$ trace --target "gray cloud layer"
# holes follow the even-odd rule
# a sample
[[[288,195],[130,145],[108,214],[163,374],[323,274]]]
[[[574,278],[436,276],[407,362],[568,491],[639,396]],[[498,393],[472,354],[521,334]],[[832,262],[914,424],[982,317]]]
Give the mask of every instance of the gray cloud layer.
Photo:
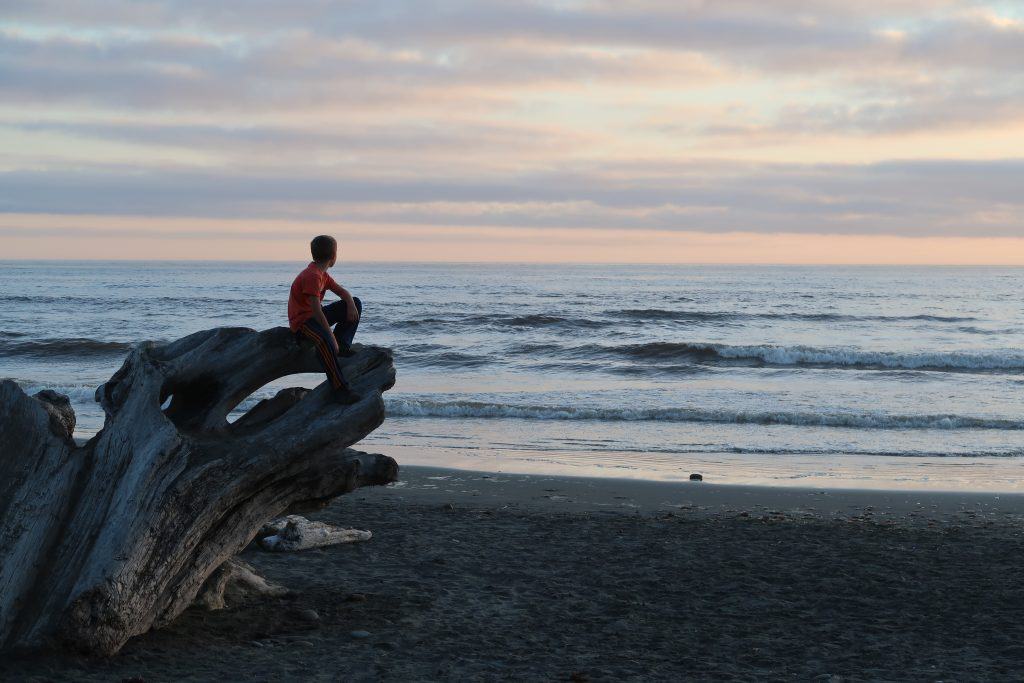
[[[775,163],[680,161],[678,147],[661,159],[624,153],[619,138],[692,135],[702,142],[805,144],[819,136],[867,136],[967,130],[1024,121],[1024,24],[993,19],[991,3],[969,0],[847,0],[570,2],[412,0],[267,2],[162,0],[79,3],[56,0],[8,0],[0,12],[0,135],[38,136],[140,150],[140,160],[126,168],[106,159],[62,158],[59,153],[9,155],[0,178],[0,211],[309,218],[348,216],[364,221],[441,225],[565,226],[923,235],[1024,235],[1023,161],[894,161],[860,165]],[[716,83],[718,78],[736,90],[735,102],[720,102],[709,116],[669,124],[643,101],[651,92],[683,94]],[[775,100],[762,92],[801,78],[812,84],[800,98]],[[549,119],[551,110],[579,108],[580,129]],[[201,169],[166,157],[204,156]],[[145,150],[160,148],[165,162],[145,161]],[[615,115],[628,122],[599,136]],[[712,105],[694,95],[694,107]]]
[[[485,225],[662,229],[677,230],[799,232],[849,234],[1021,236],[1019,217],[1024,210],[1024,161],[988,162],[941,162],[892,162],[870,165],[745,165],[723,164],[665,167],[653,172],[642,165],[591,168],[481,180],[438,177],[415,180],[371,180],[355,177],[324,177],[294,173],[275,176],[232,173],[106,171],[82,173],[11,172],[0,176],[0,208],[11,213],[83,213],[132,215],[334,219],[428,225]]]

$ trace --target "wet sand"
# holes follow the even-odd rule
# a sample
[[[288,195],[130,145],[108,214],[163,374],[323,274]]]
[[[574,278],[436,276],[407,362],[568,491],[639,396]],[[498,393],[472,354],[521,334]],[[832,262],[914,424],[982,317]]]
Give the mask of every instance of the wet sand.
[[[193,609],[168,629],[137,638],[110,661],[40,655],[0,663],[1,680],[147,681],[524,680],[1018,680],[1024,677],[1024,587],[1018,573],[1024,550],[1024,496],[767,488],[483,473],[406,467],[397,486],[355,492],[314,517],[374,532],[369,542],[290,554],[247,551],[243,557],[270,579],[294,589],[295,595],[208,612]]]

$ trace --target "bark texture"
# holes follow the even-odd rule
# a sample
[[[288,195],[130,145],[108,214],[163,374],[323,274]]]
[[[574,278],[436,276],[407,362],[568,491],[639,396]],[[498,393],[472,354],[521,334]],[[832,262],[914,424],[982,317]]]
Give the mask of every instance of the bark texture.
[[[81,447],[71,439],[75,419],[67,398],[50,391],[28,397],[14,380],[0,381],[0,650],[58,643],[91,653],[113,654],[131,637],[168,623],[190,605],[213,572],[247,545],[267,522],[282,515],[310,510],[360,486],[385,484],[396,479],[398,466],[392,458],[349,449],[384,420],[382,393],[394,384],[394,366],[388,349],[358,346],[354,357],[343,359],[345,376],[362,399],[349,407],[331,402],[326,382],[314,390],[286,389],[229,425],[226,417],[241,401],[268,382],[290,374],[321,371],[311,346],[297,342],[285,327],[259,332],[236,327],[203,331],[162,346],[144,342],[133,349],[119,371],[95,393],[107,416],[103,430]]]

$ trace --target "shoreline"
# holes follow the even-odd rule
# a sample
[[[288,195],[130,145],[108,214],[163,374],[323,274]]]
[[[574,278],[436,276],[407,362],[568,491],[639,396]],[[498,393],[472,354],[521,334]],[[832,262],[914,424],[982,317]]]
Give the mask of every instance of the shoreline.
[[[362,450],[384,453],[396,459],[406,469],[434,469],[481,474],[530,477],[557,477],[666,484],[689,483],[690,473],[701,473],[704,485],[798,491],[821,490],[852,495],[858,492],[866,494],[911,495],[1024,497],[1024,481],[1017,458],[947,456],[939,458],[848,455],[828,459],[798,456],[768,458],[751,454],[709,453],[674,457],[670,462],[640,462],[634,467],[623,465],[594,465],[578,454],[492,449],[484,455],[466,455],[455,448],[402,445],[372,434],[356,447]],[[73,437],[77,446],[82,446],[96,434],[78,433]],[[927,471],[927,479],[913,478],[914,472]],[[636,453],[622,453],[620,458],[636,457]]]
[[[946,517],[968,511],[997,515],[1024,516],[1024,494],[995,492],[795,487],[712,483],[705,481],[663,481],[657,480],[480,471],[417,465],[400,466],[398,483],[384,488],[385,495],[393,495],[413,504],[441,503],[448,499],[476,505],[514,504],[521,508],[571,512],[617,512],[649,514],[683,508],[712,515],[766,508],[825,516],[839,516],[870,507],[875,515],[903,518],[926,515]]]
[[[549,450],[543,451],[487,446],[470,449],[422,444],[401,443],[398,438],[374,433],[358,445],[360,449],[386,453],[406,466],[439,468],[466,471],[539,476],[558,476],[659,482],[666,483],[688,482],[692,472],[701,474],[705,483],[732,486],[863,491],[1024,495],[1024,485],[1019,458],[946,456],[932,457],[849,454],[836,456],[739,454],[723,452],[685,453],[602,452]]]

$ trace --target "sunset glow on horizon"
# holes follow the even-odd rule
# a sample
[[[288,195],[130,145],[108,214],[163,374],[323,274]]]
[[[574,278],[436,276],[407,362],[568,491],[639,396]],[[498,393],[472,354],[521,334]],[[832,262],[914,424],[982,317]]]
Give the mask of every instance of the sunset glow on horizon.
[[[375,225],[372,231],[340,223],[187,219],[148,219],[133,217],[82,217],[18,216],[11,220],[0,216],[0,228],[8,248],[7,259],[298,261],[308,260],[308,242],[311,235],[326,232],[340,238],[340,260],[361,262],[584,263],[860,265],[1024,265],[1024,238],[911,237],[777,233],[773,234],[562,228],[435,227],[426,232],[419,226]]]
[[[1024,264],[1024,14],[1017,3],[963,0],[712,2],[703,1],[401,2],[208,3],[110,0],[83,7],[65,0],[14,1],[0,12],[0,258],[303,259],[312,234],[336,234],[351,260],[712,263]]]

